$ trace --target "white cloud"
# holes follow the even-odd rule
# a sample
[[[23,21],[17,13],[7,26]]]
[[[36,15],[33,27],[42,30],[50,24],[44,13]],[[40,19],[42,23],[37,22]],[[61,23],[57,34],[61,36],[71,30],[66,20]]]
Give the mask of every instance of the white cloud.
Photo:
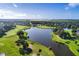
[[[32,14],[20,13],[9,10],[0,9],[0,19],[42,19],[44,17],[38,14]]]
[[[20,19],[27,18],[27,15],[24,13],[19,13],[12,11],[8,10],[4,10],[0,9],[0,18],[3,19],[18,19],[19,18]]]
[[[70,7],[65,7],[65,10],[68,10],[69,8]]]
[[[15,3],[11,4],[16,8],[18,7]]]
[[[70,8],[74,8],[78,6],[79,6],[79,3],[69,3],[65,8],[65,10],[69,10]]]
[[[73,8],[79,6],[79,3],[69,3],[68,6]]]

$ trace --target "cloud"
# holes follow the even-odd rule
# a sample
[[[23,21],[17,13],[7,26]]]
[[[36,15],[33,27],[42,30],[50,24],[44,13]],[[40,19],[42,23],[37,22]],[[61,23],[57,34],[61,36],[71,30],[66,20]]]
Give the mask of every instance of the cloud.
[[[16,8],[18,7],[15,3],[11,4]]]
[[[73,8],[79,6],[79,3],[69,3],[68,6]]]
[[[69,8],[70,7],[65,7],[65,10],[68,10]]]
[[[8,10],[4,10],[0,9],[0,18],[3,19],[20,19],[27,18],[27,15],[24,13],[19,13],[12,11]]]
[[[65,6],[65,10],[69,10],[70,8],[74,8],[78,6],[79,6],[79,3],[68,3],[66,7]]]
[[[29,14],[16,12],[9,10],[0,9],[0,19],[42,19],[44,17],[38,14]]]

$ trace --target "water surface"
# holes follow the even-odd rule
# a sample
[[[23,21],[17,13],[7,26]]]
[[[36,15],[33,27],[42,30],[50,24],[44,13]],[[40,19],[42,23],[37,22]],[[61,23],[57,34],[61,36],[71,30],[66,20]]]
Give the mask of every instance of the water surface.
[[[66,45],[54,42],[53,40],[52,42],[52,34],[51,36],[52,30],[50,29],[42,29],[34,27],[31,28],[25,31],[28,32],[29,39],[35,42],[38,42],[48,47],[51,47],[53,51],[55,54],[55,55],[62,56],[69,56],[74,55],[69,49]]]

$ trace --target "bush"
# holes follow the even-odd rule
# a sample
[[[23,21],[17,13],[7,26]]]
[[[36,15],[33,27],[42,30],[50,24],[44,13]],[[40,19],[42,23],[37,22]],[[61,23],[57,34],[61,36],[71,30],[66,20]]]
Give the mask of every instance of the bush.
[[[79,52],[79,49],[76,50]]]
[[[19,51],[21,55],[25,55],[25,54],[22,48],[19,48]]]
[[[76,45],[79,46],[79,44]]]
[[[27,50],[27,54],[28,54],[32,53],[32,49],[30,48],[25,49]]]
[[[22,31],[18,31],[20,32],[17,32],[18,37],[19,36],[24,35],[24,32]]]
[[[15,45],[20,46],[20,44],[18,43]]]
[[[2,30],[0,30],[0,38],[4,36],[5,35],[7,34]]]
[[[21,53],[23,55],[32,53],[32,49],[30,48],[22,49],[24,48],[19,48],[20,55]]]
[[[38,52],[42,52],[42,50],[40,48]]]
[[[65,43],[69,44],[71,42],[69,41],[65,42]]]
[[[75,41],[75,44],[77,44],[77,41]]]
[[[29,38],[29,36],[26,37]]]
[[[31,44],[33,45],[35,43],[32,42]]]
[[[40,56],[39,52],[37,55],[38,56]]]
[[[51,46],[49,49],[50,50],[52,50]]]
[[[59,30],[57,28],[53,30],[53,32],[57,32]]]

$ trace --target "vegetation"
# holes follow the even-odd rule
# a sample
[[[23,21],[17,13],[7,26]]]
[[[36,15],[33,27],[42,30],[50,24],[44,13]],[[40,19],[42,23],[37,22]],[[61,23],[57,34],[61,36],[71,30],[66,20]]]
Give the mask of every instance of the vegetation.
[[[47,29],[50,28],[48,29],[53,28],[57,28],[55,27],[43,25],[38,25],[37,28]]]
[[[41,56],[41,55],[46,56],[53,56],[54,54],[51,47],[49,48],[39,43],[31,41],[31,39],[30,41],[28,36],[27,38],[27,34],[29,34],[24,32],[21,30],[25,30],[31,27],[34,27],[29,25],[35,25],[35,27],[45,29],[53,29],[52,36],[52,40],[58,43],[60,43],[66,45],[69,49],[74,55],[79,56],[79,34],[78,36],[76,32],[79,30],[79,21],[77,20],[59,20],[61,21],[56,20],[52,20],[50,21],[28,21],[28,23],[25,22],[27,21],[18,21],[20,22],[16,21],[15,25],[16,24],[16,26],[14,25],[8,24],[0,28],[0,53],[5,53],[5,55],[12,56],[19,56],[23,55],[26,56],[26,55],[30,56],[34,55]],[[27,25],[29,26],[26,26]],[[66,28],[68,29],[65,29]]]
[[[6,36],[3,37],[9,37],[7,36],[15,35],[18,31],[22,31],[21,30],[30,28],[31,27],[27,26],[16,25],[16,28],[11,30],[7,32],[6,31]]]
[[[79,20],[52,20],[50,21],[38,21],[34,22],[33,20],[33,24],[39,25],[38,24],[40,25],[36,27],[41,28],[53,28],[53,29],[52,38],[53,41],[66,45],[70,50],[73,54],[74,52],[74,55],[79,56],[79,34],[78,36],[76,32],[79,30],[79,22],[78,24]],[[67,30],[64,29],[67,28]],[[52,27],[56,27],[54,28]],[[38,55],[39,55],[39,54],[38,53]]]
[[[73,51],[71,52],[75,54],[73,55],[79,56],[79,52],[77,50],[79,49],[78,42],[79,44],[79,40],[74,40],[76,41],[69,40],[65,40],[61,38],[57,35],[54,33],[52,33],[52,37],[53,35],[52,39],[53,41],[57,41],[56,42],[65,44],[67,46],[69,46],[67,47],[71,50],[69,51]],[[78,43],[76,44],[75,45],[75,41]]]
[[[19,49],[20,49],[16,44],[16,42],[19,38],[16,33],[19,31],[24,30],[22,29],[30,28],[26,26],[22,26],[16,25],[18,26],[14,29],[7,32],[7,35],[1,38],[0,39],[0,53],[5,53],[5,55],[10,56],[21,56],[23,54],[20,54]],[[32,49],[33,52],[30,54],[24,54],[27,55],[32,56],[33,55],[37,55],[39,49],[41,49],[42,50],[40,54],[40,55],[47,56],[51,56],[52,55],[53,56],[55,54],[46,47],[36,42],[35,42],[28,40],[27,39],[27,43],[30,45],[28,47]],[[21,45],[20,47],[22,47]],[[33,44],[32,45],[32,43],[33,43]]]
[[[18,46],[22,45],[22,48],[19,49],[21,55],[22,54],[23,55],[32,53],[32,49],[27,47],[29,46],[29,45],[26,40],[28,39],[26,34],[26,36],[24,36],[24,32],[23,31],[19,31],[18,33],[17,31],[17,34],[19,38],[20,39],[16,41],[16,43]]]

